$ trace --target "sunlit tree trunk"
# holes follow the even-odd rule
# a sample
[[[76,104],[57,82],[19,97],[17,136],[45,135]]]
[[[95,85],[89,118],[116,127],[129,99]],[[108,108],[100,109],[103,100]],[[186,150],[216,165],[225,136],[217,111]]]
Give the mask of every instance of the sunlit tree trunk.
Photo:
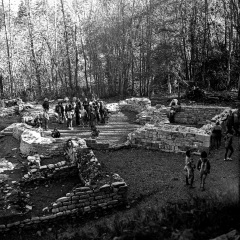
[[[63,0],[61,0],[61,8],[63,17],[64,29],[64,38],[66,50],[66,57],[68,66],[66,67],[68,67],[68,71],[69,85],[71,90],[73,89],[72,76],[71,66],[71,62],[69,50],[69,42],[68,38],[67,25],[66,21],[64,5]]]
[[[10,46],[8,33],[6,19],[5,8],[4,4],[4,0],[2,0],[3,16],[3,21],[5,33],[6,48],[7,52],[7,58],[8,66],[9,78],[10,90],[12,97],[13,95],[13,85],[12,68],[12,62],[10,52]],[[10,4],[9,7],[10,9]]]
[[[30,0],[26,0],[27,12],[28,18],[27,16],[28,24],[28,29],[30,45],[31,53],[31,60],[33,63],[35,71],[35,75],[37,80],[37,98],[40,99],[42,94],[41,81],[39,69],[38,64],[36,58],[34,46],[33,37],[33,27],[32,23],[31,14]]]

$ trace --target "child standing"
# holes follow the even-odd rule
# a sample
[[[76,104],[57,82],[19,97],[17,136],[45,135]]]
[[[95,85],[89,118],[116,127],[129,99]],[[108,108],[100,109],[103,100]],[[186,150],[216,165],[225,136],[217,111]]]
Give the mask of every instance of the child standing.
[[[233,155],[234,150],[232,146],[233,132],[232,130],[228,130],[226,136],[224,137],[225,143],[225,147],[226,151],[225,154],[224,161],[229,160],[231,161],[232,160],[231,157],[232,153]],[[227,158],[228,152],[230,149],[230,153],[228,157]]]
[[[199,161],[198,160],[197,168],[200,172],[200,188],[201,188],[203,192],[205,189],[204,187],[207,176],[210,172],[210,163],[208,159],[207,158],[207,154],[204,150],[201,154],[201,157]]]
[[[66,113],[67,125],[68,129],[73,130],[72,124],[73,120],[74,113],[74,109],[73,109],[71,104],[67,104],[69,105],[66,105],[65,111]]]
[[[186,183],[187,187],[189,184],[191,189],[193,186],[194,177],[194,173],[195,165],[192,158],[191,157],[191,151],[189,150],[186,151],[185,165],[184,169],[186,172]],[[190,180],[190,184],[189,182]]]

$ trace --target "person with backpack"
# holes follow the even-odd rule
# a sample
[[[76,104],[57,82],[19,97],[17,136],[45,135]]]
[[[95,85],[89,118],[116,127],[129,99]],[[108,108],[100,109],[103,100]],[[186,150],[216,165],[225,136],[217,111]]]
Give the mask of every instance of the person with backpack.
[[[232,148],[233,138],[233,132],[232,130],[228,130],[226,136],[224,137],[225,145],[225,150],[226,148],[225,154],[224,161],[230,160],[230,161],[232,160],[231,157],[234,151],[233,146]],[[228,157],[227,158],[228,152],[230,149],[230,153]]]
[[[210,172],[210,167],[211,169],[210,163],[207,157],[207,154],[204,150],[201,154],[201,158],[199,160],[197,166],[198,171],[199,169],[200,175],[200,188],[203,192],[205,189],[205,183],[207,176]]]

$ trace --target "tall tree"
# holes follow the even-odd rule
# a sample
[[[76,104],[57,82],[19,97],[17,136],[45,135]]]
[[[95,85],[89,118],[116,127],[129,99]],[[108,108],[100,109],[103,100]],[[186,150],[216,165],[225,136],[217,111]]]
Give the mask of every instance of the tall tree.
[[[29,38],[31,53],[31,60],[33,64],[35,70],[35,74],[37,82],[37,90],[38,88],[37,94],[37,98],[40,99],[42,95],[42,91],[41,82],[40,72],[38,64],[36,57],[33,36],[33,27],[31,13],[31,8],[30,1],[32,0],[26,0],[25,5],[26,3],[27,10],[27,14],[28,30]]]
[[[66,56],[68,67],[68,72],[69,84],[71,91],[73,88],[72,78],[71,61],[69,49],[69,45],[68,34],[69,34],[67,28],[67,24],[66,20],[64,4],[63,0],[61,0],[61,9],[63,17],[64,29],[64,37],[66,52]]]
[[[6,19],[6,15],[5,10],[4,0],[2,0],[3,17],[3,22],[5,33],[5,39],[6,43],[7,55],[8,68],[9,80],[11,95],[13,95],[13,84],[12,67],[12,62],[10,52],[10,42],[8,34]],[[9,9],[10,7],[10,2],[9,4]]]

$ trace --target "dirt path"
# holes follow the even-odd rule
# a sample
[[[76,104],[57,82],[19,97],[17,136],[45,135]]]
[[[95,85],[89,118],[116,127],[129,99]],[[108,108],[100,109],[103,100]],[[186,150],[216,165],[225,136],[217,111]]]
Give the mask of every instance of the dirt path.
[[[129,115],[128,113],[116,112],[118,113],[111,114],[108,123],[103,125],[101,124],[96,126],[100,130],[100,134],[96,141],[100,142],[106,142],[112,144],[116,144],[125,142],[127,139],[128,132],[129,133],[133,131],[140,126],[133,123],[132,124],[132,120],[129,120]],[[76,127],[74,123],[74,129],[72,130],[67,129],[66,124],[51,123],[49,127],[50,127],[49,131],[52,131],[54,127],[58,128],[60,132],[62,137],[75,137],[88,138],[91,136],[91,132],[89,127],[81,128],[83,127]],[[131,116],[132,119],[135,116]]]

